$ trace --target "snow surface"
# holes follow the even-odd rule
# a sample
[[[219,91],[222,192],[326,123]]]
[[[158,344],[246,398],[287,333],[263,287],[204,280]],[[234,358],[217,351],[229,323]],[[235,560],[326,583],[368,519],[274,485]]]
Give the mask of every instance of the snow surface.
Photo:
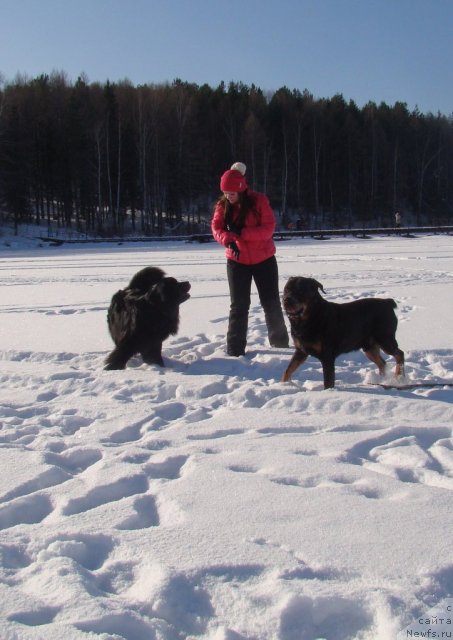
[[[0,525],[0,637],[4,640],[40,639],[215,640],[393,640],[404,627],[453,593],[452,501],[453,491],[453,387],[445,386],[387,390],[370,384],[379,380],[372,364],[359,352],[337,359],[337,388],[324,391],[319,361],[309,358],[290,384],[279,381],[293,351],[268,347],[262,310],[254,293],[250,317],[248,353],[237,360],[224,354],[229,301],[223,249],[215,244],[164,243],[47,247],[27,246],[3,240],[0,255],[1,304],[0,437],[1,484]],[[453,240],[447,235],[287,241],[277,243],[281,288],[290,275],[314,276],[325,286],[327,299],[340,303],[366,296],[392,296],[398,301],[398,340],[406,355],[408,380],[453,382],[452,316]],[[145,265],[159,265],[171,276],[192,281],[192,298],[182,305],[180,332],[164,344],[165,369],[147,366],[135,357],[124,371],[103,371],[103,360],[112,346],[106,327],[106,311],[112,294]]]

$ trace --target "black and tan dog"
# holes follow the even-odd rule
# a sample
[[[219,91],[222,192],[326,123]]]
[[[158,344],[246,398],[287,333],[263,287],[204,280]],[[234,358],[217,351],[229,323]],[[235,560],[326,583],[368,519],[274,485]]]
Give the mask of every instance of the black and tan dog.
[[[115,345],[114,349],[105,360],[105,369],[124,369],[129,359],[139,352],[145,363],[164,366],[162,355],[162,344],[169,336],[177,333],[179,326],[179,306],[190,297],[189,291],[191,287],[189,281],[179,282],[174,277],[166,277],[165,272],[156,267],[146,267],[134,275],[128,286],[116,292],[112,297],[107,316],[108,328]]]
[[[324,293],[323,286],[313,278],[299,277],[291,277],[286,284],[283,293],[283,305],[291,326],[291,333],[296,350],[282,378],[283,381],[288,381],[296,370],[310,355],[319,359],[322,365],[325,389],[335,387],[335,359],[341,354],[362,349],[367,357],[378,366],[380,374],[384,374],[386,364],[379,349],[396,359],[395,375],[399,376],[404,374],[404,352],[399,349],[395,336],[397,325],[397,318],[394,311],[396,304],[393,299],[366,298],[347,303],[338,304],[327,301],[320,295],[319,290]]]

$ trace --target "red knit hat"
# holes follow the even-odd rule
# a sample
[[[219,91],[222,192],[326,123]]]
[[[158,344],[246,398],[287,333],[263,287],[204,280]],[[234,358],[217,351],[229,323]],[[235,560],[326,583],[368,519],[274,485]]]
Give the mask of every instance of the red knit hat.
[[[244,176],[239,170],[235,169],[230,169],[225,172],[221,177],[220,184],[220,190],[224,192],[241,192],[245,191],[248,187],[246,180]]]

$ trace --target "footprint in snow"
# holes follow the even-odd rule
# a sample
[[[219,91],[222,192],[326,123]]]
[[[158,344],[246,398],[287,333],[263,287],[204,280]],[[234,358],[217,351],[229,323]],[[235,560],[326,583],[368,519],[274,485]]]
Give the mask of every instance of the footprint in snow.
[[[35,524],[40,522],[52,512],[53,508],[52,502],[48,496],[44,494],[37,494],[24,498],[19,498],[0,508],[0,529],[5,529],[13,527],[20,524]]]
[[[41,550],[37,555],[37,561],[44,562],[55,558],[66,557],[73,560],[82,567],[90,571],[94,571],[100,569],[108,559],[114,547],[114,542],[112,538],[106,535],[100,534],[81,534],[66,535],[62,534],[56,539],[52,539],[48,546]]]
[[[342,455],[341,461],[364,466],[386,475],[391,475],[402,482],[409,483],[419,483],[453,490],[453,443],[451,439],[451,429],[446,427],[428,428],[410,428],[398,427],[387,431],[381,435],[358,443]]]
[[[182,418],[186,413],[187,409],[185,405],[177,402],[173,402],[161,406],[157,405],[153,410],[151,416],[148,416],[113,433],[107,438],[101,440],[102,444],[107,445],[112,444],[116,445],[131,442],[136,442],[150,432],[155,431],[159,431],[170,425],[173,422]]]
[[[39,608],[27,611],[19,611],[10,615],[8,618],[9,621],[18,623],[18,624],[30,627],[38,627],[44,625],[51,624],[61,609],[61,607],[44,606]]]
[[[145,495],[135,499],[132,506],[134,513],[130,516],[126,518],[116,526],[117,529],[122,530],[133,530],[159,526],[160,522],[160,518],[154,497],[150,495]]]
[[[181,475],[181,471],[187,461],[189,456],[182,455],[170,457],[160,462],[150,462],[143,468],[148,477],[152,479],[162,479],[173,480],[179,478]]]
[[[94,487],[81,497],[69,499],[67,503],[62,510],[62,515],[69,516],[91,510],[109,503],[115,502],[127,497],[140,493],[145,493],[148,489],[148,478],[143,473],[138,474],[119,479],[111,483]]]
[[[270,476],[269,481],[275,484],[290,487],[296,487],[306,489],[312,489],[320,487],[347,487],[348,493],[356,494],[369,499],[377,499],[383,497],[382,492],[359,479],[339,475],[335,475],[329,478],[324,478],[321,476],[307,476],[300,478],[293,476]],[[228,467],[230,471],[238,473],[260,473],[259,469],[245,465],[232,465]]]
[[[298,640],[307,638],[334,638],[338,640],[347,640],[361,636],[363,631],[369,628],[373,621],[373,614],[363,605],[358,605],[357,601],[335,596],[321,596],[313,598],[294,594],[289,596],[282,606],[280,613],[280,636],[286,640]]]
[[[44,462],[48,464],[51,464],[64,470],[73,475],[81,473],[103,458],[100,450],[88,448],[73,448],[75,449],[70,449],[63,453],[46,452],[43,456]]]
[[[246,431],[243,429],[237,429],[233,428],[231,429],[227,429],[212,431],[214,432],[204,434],[200,434],[188,435],[188,440],[199,440],[220,439],[226,437],[243,434]]]

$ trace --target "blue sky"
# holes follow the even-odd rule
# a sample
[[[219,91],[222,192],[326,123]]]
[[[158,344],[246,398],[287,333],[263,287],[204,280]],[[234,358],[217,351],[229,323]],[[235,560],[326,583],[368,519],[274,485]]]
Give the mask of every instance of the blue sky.
[[[0,74],[5,81],[14,80],[17,73],[32,77],[55,70],[65,72],[71,82],[84,72],[90,82],[128,79],[134,84],[171,82],[176,78],[195,83],[216,86],[221,82],[240,81],[270,91],[286,86],[291,89],[308,90],[317,98],[330,97],[338,93],[362,106],[370,100],[392,105],[397,101],[405,101],[410,109],[417,107],[423,112],[451,114],[453,109],[453,0],[227,0],[51,0],[0,0]]]

